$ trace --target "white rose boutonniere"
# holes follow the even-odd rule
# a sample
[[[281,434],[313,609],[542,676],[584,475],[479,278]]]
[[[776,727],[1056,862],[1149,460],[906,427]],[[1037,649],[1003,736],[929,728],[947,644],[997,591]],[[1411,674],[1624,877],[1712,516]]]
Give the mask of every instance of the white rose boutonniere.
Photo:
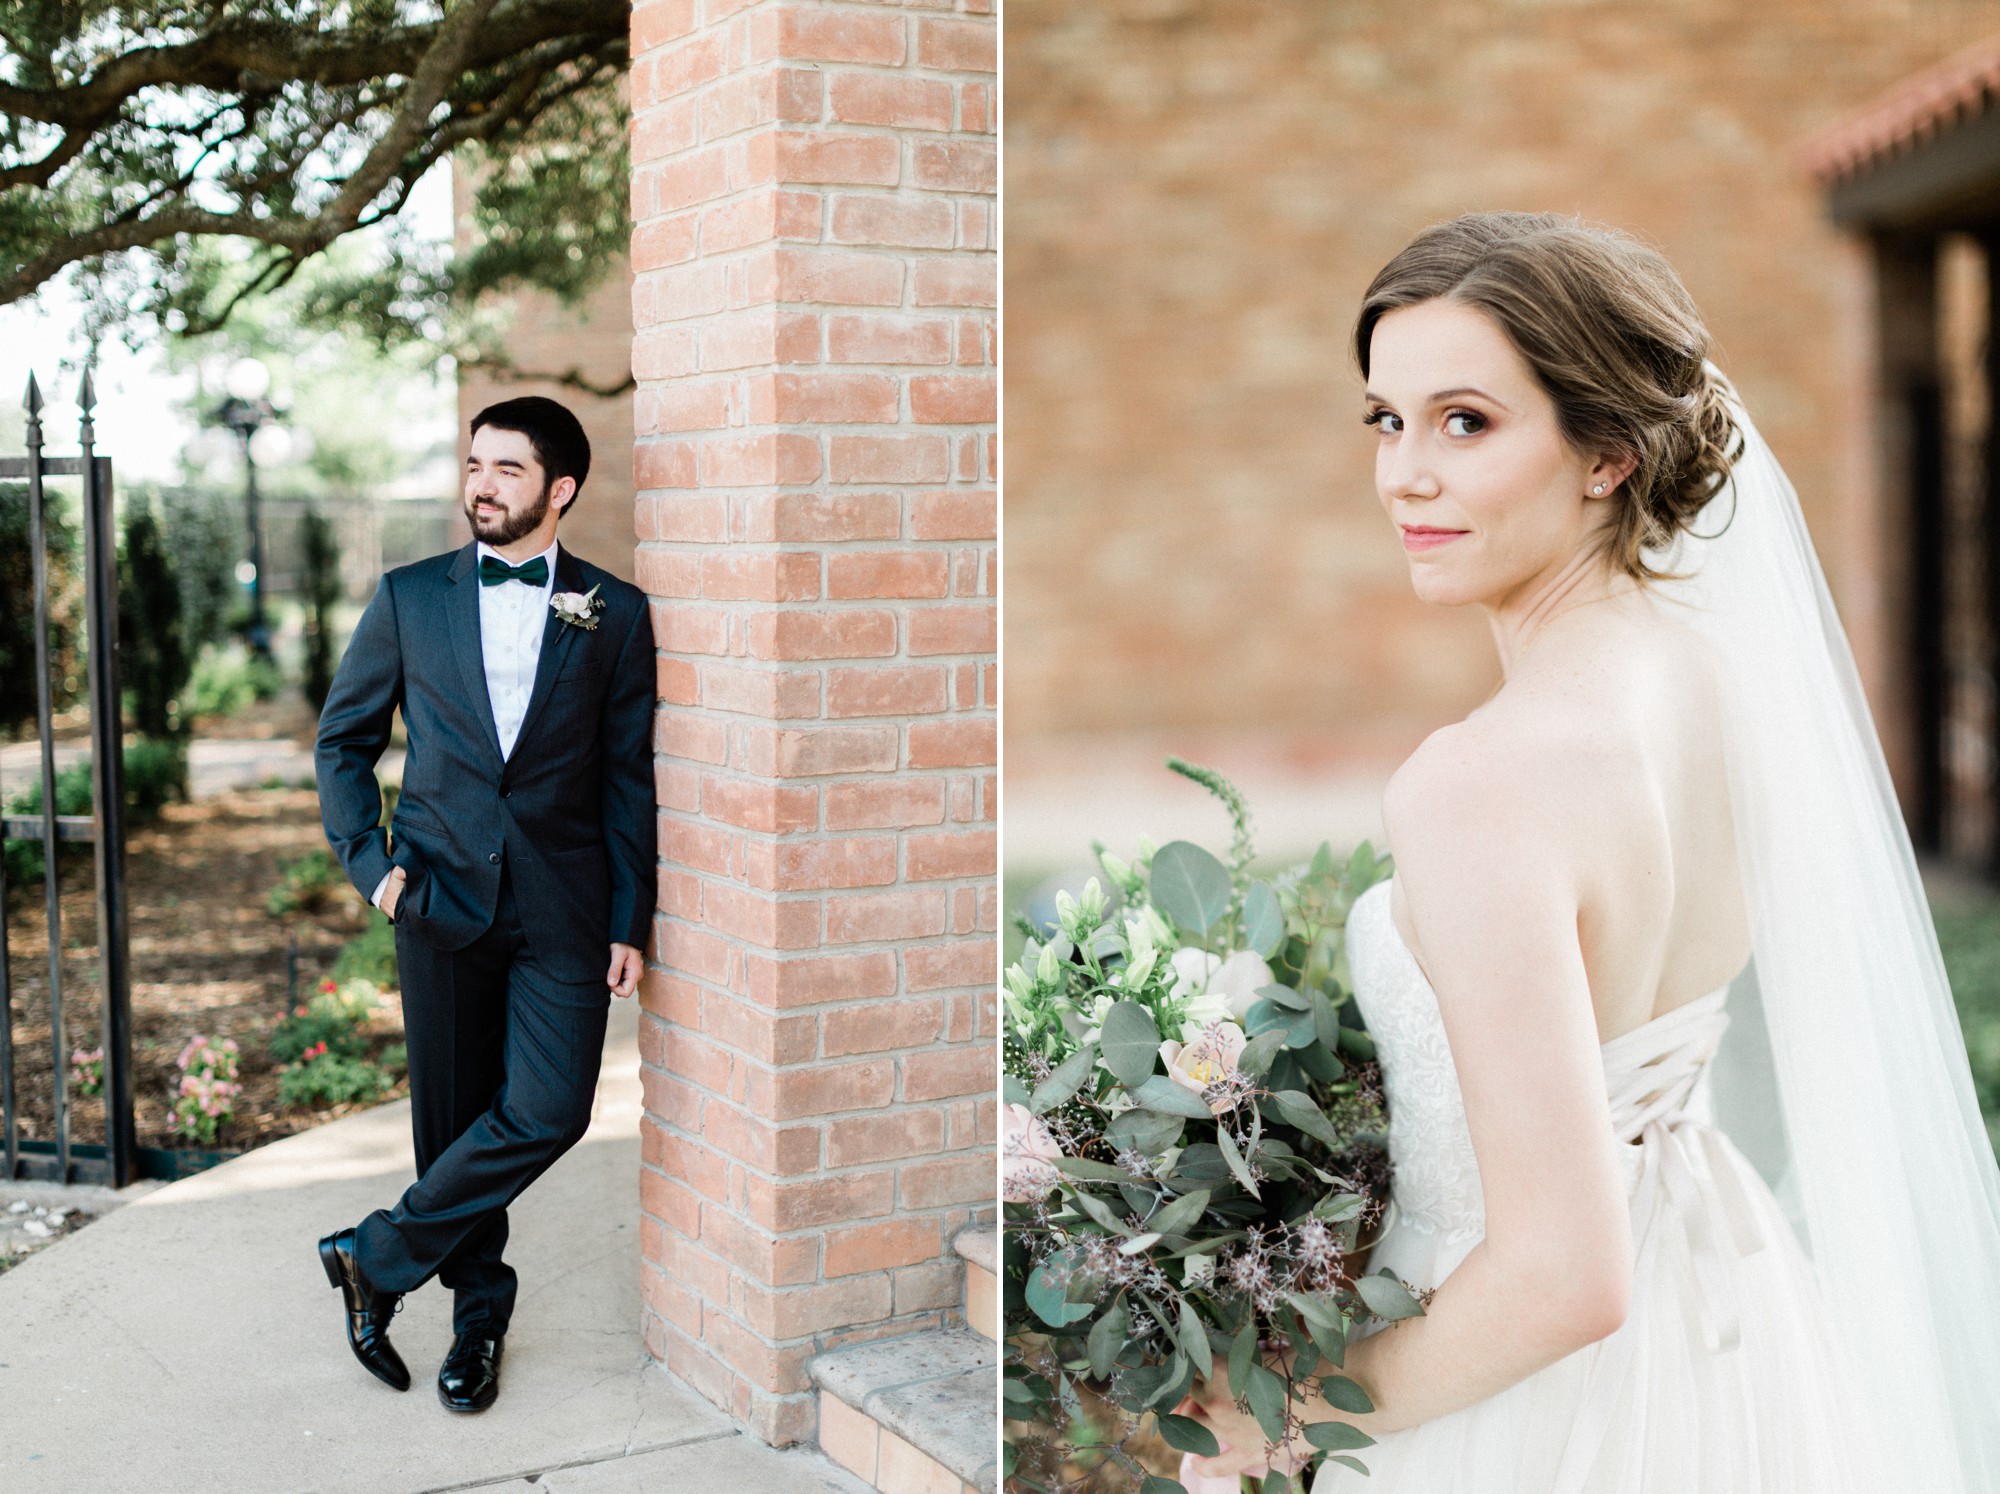
[[[552,596],[550,604],[560,622],[594,632],[598,625],[597,619],[604,609],[605,603],[597,597],[598,587],[594,585],[588,593],[558,592]]]

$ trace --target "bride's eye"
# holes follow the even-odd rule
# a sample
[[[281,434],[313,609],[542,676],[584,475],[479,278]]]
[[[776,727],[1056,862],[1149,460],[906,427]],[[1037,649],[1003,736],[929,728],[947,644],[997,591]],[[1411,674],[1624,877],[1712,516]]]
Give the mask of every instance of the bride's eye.
[[[1379,432],[1396,433],[1401,431],[1400,417],[1385,409],[1377,409],[1369,412],[1362,417],[1363,424],[1376,428]]]
[[[1445,424],[1449,434],[1466,436],[1478,434],[1486,428],[1486,419],[1475,411],[1457,410],[1447,415]],[[1459,422],[1470,423],[1464,426],[1454,424]]]

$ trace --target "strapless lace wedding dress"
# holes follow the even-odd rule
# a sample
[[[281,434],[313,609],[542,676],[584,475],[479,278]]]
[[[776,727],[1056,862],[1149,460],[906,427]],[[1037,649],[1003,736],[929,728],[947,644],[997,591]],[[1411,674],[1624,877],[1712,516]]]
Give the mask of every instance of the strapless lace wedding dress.
[[[1478,1404],[1388,1436],[1361,1452],[1370,1478],[1328,1462],[1314,1483],[1313,1494],[1845,1494],[1873,1494],[1896,1486],[1873,1473],[1867,1421],[1820,1315],[1811,1267],[1763,1178],[1708,1118],[1708,1068],[1728,1019],[1725,986],[1602,1045],[1612,1122],[1626,1161],[1636,1263],[1627,1319],[1618,1331]],[[1393,925],[1386,880],[1359,897],[1347,923],[1347,953],[1356,996],[1378,1049],[1389,1103],[1394,1208],[1368,1268],[1386,1266],[1420,1289],[1441,1283],[1483,1237],[1484,1219],[1480,1181],[1457,1076],[1435,994]],[[1523,1075],[1523,1103],[1532,1103],[1532,1076]]]

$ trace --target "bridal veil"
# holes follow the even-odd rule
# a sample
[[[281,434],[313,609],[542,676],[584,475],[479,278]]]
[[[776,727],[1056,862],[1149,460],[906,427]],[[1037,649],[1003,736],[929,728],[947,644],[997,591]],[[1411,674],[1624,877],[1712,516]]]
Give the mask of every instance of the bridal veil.
[[[1765,1082],[1718,1093],[1717,1120],[1778,1181],[1815,1268],[1836,1336],[1852,1351],[1871,1420],[1899,1489],[1916,1494],[1987,1494],[2000,1488],[2000,1173],[1976,1103],[1963,1041],[1918,869],[1860,681],[1792,486],[1740,403],[1732,403],[1745,449],[1694,529],[1651,558],[1682,577],[1657,583],[1712,644],[1718,662],[1732,804],[1753,934],[1753,970],[1769,1044],[1754,1021],[1736,1021],[1717,1062],[1762,1070]]]

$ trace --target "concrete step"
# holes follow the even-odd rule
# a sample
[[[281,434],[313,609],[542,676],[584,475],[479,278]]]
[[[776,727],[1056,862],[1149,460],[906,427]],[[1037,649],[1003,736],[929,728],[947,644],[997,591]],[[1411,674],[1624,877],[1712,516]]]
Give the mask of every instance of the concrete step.
[[[999,1338],[998,1227],[994,1221],[969,1226],[958,1233],[952,1241],[953,1250],[966,1262],[965,1313],[967,1324],[987,1338],[996,1342]]]
[[[816,1357],[808,1369],[819,1390],[820,1446],[834,1461],[883,1494],[995,1494],[998,1481],[998,1345],[970,1328],[950,1328],[838,1349]]]

